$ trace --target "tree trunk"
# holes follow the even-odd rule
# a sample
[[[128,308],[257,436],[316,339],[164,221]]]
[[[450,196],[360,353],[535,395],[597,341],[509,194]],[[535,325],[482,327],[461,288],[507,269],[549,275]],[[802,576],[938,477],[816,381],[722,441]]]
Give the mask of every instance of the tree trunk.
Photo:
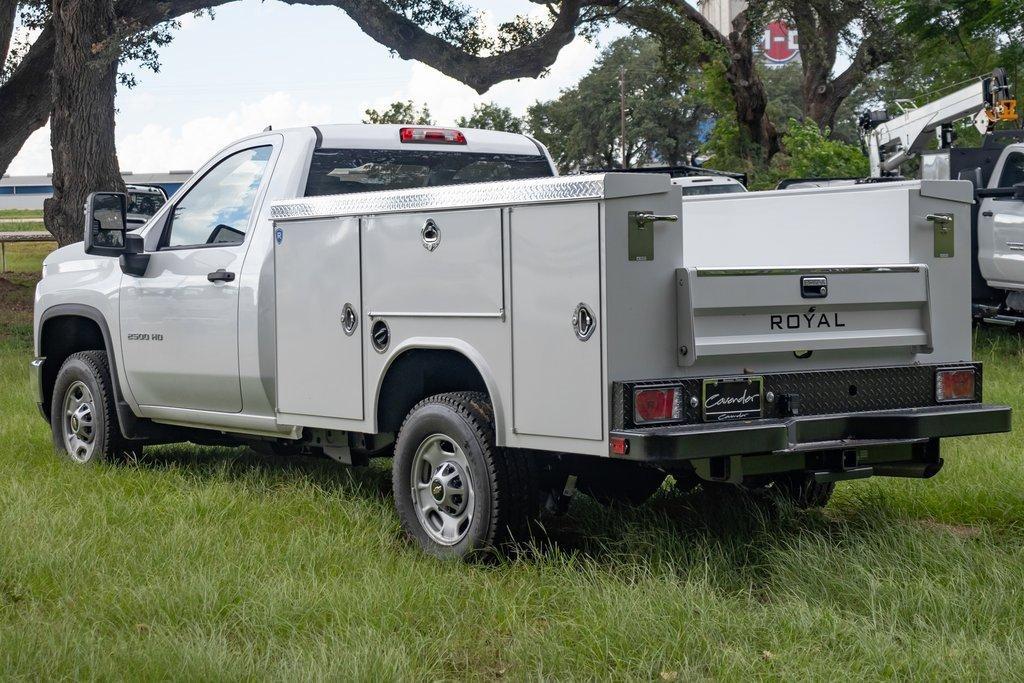
[[[764,162],[768,162],[780,149],[780,141],[778,131],[767,114],[768,96],[765,86],[756,70],[756,63],[752,44],[746,35],[747,25],[745,15],[741,13],[733,22],[733,31],[728,38],[729,46],[729,62],[726,72],[726,77],[733,97],[740,130],[744,141],[761,148]],[[748,158],[758,152],[755,148],[748,151],[743,149],[742,154]]]
[[[51,128],[54,197],[44,203],[44,218],[48,229],[62,246],[83,240],[83,205],[89,193],[98,190],[125,191],[116,156],[114,116],[119,47],[110,37],[114,34],[115,13],[113,0],[54,0],[53,23],[56,36],[53,68]]]
[[[815,122],[824,133],[827,129],[831,133],[835,131],[835,127],[838,111],[845,98],[839,97],[835,94],[833,85],[829,83],[821,86],[824,92],[817,91],[805,95],[803,108],[805,117]]]

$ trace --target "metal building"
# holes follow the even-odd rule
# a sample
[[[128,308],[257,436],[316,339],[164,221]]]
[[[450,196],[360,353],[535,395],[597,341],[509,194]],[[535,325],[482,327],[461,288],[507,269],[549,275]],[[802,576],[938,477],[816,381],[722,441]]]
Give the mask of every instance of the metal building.
[[[4,175],[0,180],[0,209],[42,209],[44,200],[53,196],[52,174],[45,175],[19,176]],[[173,170],[165,173],[140,173],[124,172],[122,176],[126,184],[147,184],[161,186],[170,196],[193,174],[192,170]]]

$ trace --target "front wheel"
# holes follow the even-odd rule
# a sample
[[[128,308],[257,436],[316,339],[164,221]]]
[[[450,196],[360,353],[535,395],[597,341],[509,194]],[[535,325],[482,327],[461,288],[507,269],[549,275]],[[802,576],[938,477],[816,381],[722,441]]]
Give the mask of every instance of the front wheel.
[[[398,433],[393,462],[393,492],[398,513],[405,533],[425,551],[438,557],[469,558],[483,551],[525,539],[529,532],[529,523],[538,513],[538,497],[535,473],[527,455],[514,450],[498,448],[495,444],[493,410],[486,395],[472,392],[442,394],[425,399],[411,410]]]
[[[57,451],[76,464],[85,465],[112,458],[129,450],[128,444],[121,435],[116,414],[108,360],[105,351],[91,350],[76,353],[67,358],[59,370],[53,389],[50,418],[54,444]]]

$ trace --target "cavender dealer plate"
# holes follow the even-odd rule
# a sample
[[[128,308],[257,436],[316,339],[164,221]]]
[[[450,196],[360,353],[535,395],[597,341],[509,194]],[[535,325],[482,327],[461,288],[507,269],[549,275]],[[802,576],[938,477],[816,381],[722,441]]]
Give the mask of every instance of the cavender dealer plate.
[[[713,422],[759,418],[763,416],[763,377],[758,376],[720,379],[707,379],[703,381],[702,395],[703,419],[707,422]]]

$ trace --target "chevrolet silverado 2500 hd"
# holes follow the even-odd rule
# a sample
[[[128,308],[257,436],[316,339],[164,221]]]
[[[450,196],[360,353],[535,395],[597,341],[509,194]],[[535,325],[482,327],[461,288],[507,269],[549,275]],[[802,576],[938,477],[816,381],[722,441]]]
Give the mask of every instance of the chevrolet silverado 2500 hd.
[[[982,403],[982,368],[971,359],[969,230],[972,189],[967,182],[901,182],[875,186],[685,197],[666,175],[610,173],[557,178],[544,148],[523,135],[390,126],[331,126],[268,132],[238,141],[216,155],[140,230],[126,233],[123,195],[97,192],[87,203],[85,241],[48,256],[36,294],[34,371],[40,408],[51,424],[57,449],[82,464],[160,442],[266,443],[281,452],[316,452],[353,465],[379,455],[393,455],[394,497],[403,527],[422,548],[437,555],[464,556],[514,539],[543,508],[558,509],[576,489],[603,501],[642,502],[672,473],[680,485],[731,485],[773,489],[800,505],[824,505],[836,481],[873,476],[930,477],[940,469],[939,438],[1009,430],[1009,408]]]

